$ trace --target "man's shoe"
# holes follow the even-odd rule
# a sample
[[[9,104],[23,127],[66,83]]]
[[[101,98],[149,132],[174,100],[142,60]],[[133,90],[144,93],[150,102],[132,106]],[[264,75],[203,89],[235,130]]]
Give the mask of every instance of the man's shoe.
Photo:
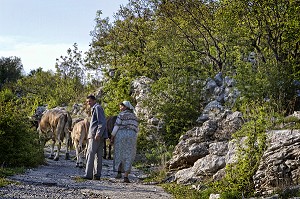
[[[96,180],[100,180],[100,177],[98,176],[94,176],[93,179]]]
[[[86,176],[82,176],[80,178],[82,179],[91,180],[93,179]]]
[[[118,173],[115,178],[118,179],[122,178],[122,176],[121,172],[118,172]]]

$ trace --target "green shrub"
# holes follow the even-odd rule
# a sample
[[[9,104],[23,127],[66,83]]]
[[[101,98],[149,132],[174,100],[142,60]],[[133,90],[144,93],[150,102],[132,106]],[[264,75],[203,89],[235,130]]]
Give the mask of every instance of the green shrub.
[[[152,148],[148,150],[145,154],[145,156],[148,162],[157,165],[165,165],[166,162],[171,159],[172,155],[172,152],[174,148],[173,146],[158,145],[156,148]]]
[[[190,185],[181,185],[174,183],[170,183],[166,184],[163,184],[161,185],[166,191],[170,193],[177,199],[208,199],[211,193],[211,189],[207,189],[200,191],[197,190],[192,188]]]
[[[9,176],[19,173],[24,173],[25,169],[24,167],[17,167],[15,168],[0,168],[0,187],[6,186],[7,185],[11,183],[11,181],[5,178],[8,176]]]
[[[36,166],[44,162],[43,148],[39,143],[38,135],[35,129],[31,128],[31,126],[27,117],[13,101],[15,101],[12,97],[10,102],[7,98],[2,96],[0,99],[0,157],[0,163],[2,166],[17,167],[23,166],[27,167]]]

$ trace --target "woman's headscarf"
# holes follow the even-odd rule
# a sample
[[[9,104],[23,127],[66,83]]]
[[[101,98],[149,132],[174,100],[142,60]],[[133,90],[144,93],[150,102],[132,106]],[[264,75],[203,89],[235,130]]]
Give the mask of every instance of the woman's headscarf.
[[[131,104],[129,101],[123,101],[122,104],[126,106],[128,108],[133,111],[135,111],[135,109]]]

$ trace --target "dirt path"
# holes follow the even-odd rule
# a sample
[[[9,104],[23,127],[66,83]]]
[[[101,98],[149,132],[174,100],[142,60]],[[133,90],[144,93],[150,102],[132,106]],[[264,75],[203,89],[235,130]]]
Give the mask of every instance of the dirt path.
[[[84,175],[84,169],[76,168],[74,160],[65,160],[62,156],[59,161],[47,160],[47,164],[34,169],[30,169],[26,173],[10,177],[15,183],[12,184],[5,187],[0,188],[0,198],[6,199],[19,198],[27,199],[28,198],[66,198],[77,199],[96,198],[115,199],[126,198],[134,199],[155,198],[168,199],[173,197],[164,191],[161,187],[153,185],[148,185],[142,182],[143,173],[135,168],[129,176],[131,183],[123,183],[123,179],[116,179],[114,178],[116,174],[112,170],[112,160],[104,160],[101,181],[91,180],[78,180],[78,176]]]

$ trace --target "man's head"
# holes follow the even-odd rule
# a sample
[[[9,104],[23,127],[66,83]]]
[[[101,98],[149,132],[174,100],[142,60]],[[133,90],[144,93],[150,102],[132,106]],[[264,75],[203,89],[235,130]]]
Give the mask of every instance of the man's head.
[[[86,100],[87,104],[91,107],[93,107],[96,103],[96,99],[94,95],[89,95]]]

